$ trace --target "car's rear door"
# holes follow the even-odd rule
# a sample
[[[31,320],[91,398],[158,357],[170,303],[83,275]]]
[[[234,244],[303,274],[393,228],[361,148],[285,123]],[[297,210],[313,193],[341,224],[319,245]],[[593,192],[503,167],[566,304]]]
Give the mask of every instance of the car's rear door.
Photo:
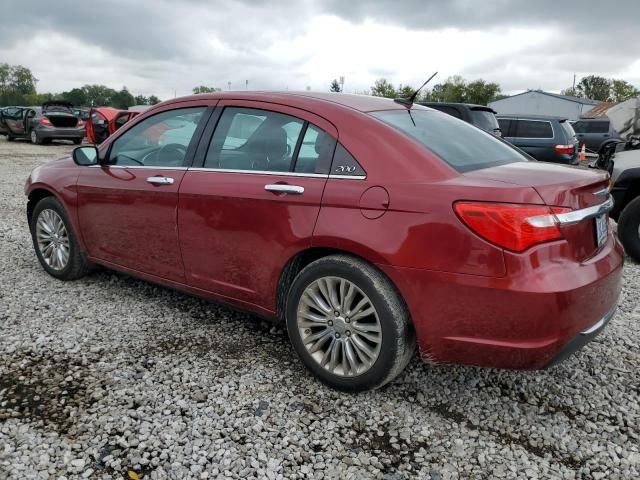
[[[184,270],[179,245],[176,221],[179,187],[185,173],[192,160],[198,140],[211,109],[203,102],[190,102],[170,105],[137,123],[107,144],[106,164],[82,169],[78,179],[78,216],[81,232],[90,257],[168,280],[184,283]],[[177,129],[181,131],[169,136],[169,132]]]
[[[242,302],[258,306],[267,311],[275,311],[275,292],[279,276],[285,264],[299,251],[310,246],[337,136],[336,128],[324,119],[309,112],[267,102],[225,100],[219,103],[217,124],[210,123],[199,146],[194,166],[187,171],[181,185],[178,215],[178,225],[187,281],[191,286]]]

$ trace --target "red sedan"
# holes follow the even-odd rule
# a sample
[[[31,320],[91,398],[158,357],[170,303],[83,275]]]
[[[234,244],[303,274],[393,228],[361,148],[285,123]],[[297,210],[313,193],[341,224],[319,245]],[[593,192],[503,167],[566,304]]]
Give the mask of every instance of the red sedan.
[[[245,92],[193,96],[164,102],[139,115],[99,146],[77,147],[72,157],[37,167],[27,181],[28,217],[37,256],[46,272],[64,281],[82,277],[91,264],[99,264],[184,291],[231,304],[286,323],[293,346],[308,369],[327,384],[346,391],[380,387],[398,375],[408,363],[417,344],[424,360],[512,368],[543,368],[562,359],[599,333],[614,314],[620,292],[623,251],[611,230],[607,213],[611,206],[605,173],[535,162],[505,142],[452,117],[428,108],[375,97],[335,94]]]

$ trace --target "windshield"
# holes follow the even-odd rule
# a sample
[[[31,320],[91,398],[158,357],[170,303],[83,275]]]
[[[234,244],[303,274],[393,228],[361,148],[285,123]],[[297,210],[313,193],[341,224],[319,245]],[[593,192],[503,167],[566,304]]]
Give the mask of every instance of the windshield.
[[[500,128],[496,118],[493,112],[488,111],[484,110],[477,110],[471,109],[470,112],[471,116],[472,124],[484,130],[491,132],[495,130]]]
[[[527,161],[526,157],[516,149],[493,135],[470,125],[449,115],[436,111],[410,110],[375,111],[370,114],[397,129],[420,143],[460,173],[464,172],[521,161]]]

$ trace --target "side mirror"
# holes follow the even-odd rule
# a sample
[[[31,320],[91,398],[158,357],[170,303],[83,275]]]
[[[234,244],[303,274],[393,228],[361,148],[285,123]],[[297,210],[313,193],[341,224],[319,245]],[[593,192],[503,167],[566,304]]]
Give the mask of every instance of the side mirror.
[[[82,146],[74,149],[72,154],[74,162],[78,165],[82,166],[86,166],[97,165],[99,162],[98,151],[95,146]]]

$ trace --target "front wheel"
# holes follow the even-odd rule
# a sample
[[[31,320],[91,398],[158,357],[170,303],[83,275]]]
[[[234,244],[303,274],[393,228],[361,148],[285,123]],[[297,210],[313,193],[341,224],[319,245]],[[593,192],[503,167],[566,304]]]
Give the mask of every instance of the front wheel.
[[[357,258],[345,255],[336,255],[323,258],[311,263],[298,274],[289,291],[286,309],[287,328],[292,344],[306,367],[323,382],[334,388],[345,391],[362,391],[380,387],[395,378],[405,368],[415,349],[415,339],[408,311],[401,297],[389,280],[373,266]]]
[[[34,247],[38,259],[45,271],[54,277],[63,280],[73,280],[84,276],[89,270],[90,266],[82,254],[66,212],[58,200],[54,197],[46,197],[37,203],[31,216],[30,227]]]
[[[628,204],[623,210],[620,215],[618,225],[618,235],[627,254],[636,261],[640,263],[640,197],[637,197]]]

